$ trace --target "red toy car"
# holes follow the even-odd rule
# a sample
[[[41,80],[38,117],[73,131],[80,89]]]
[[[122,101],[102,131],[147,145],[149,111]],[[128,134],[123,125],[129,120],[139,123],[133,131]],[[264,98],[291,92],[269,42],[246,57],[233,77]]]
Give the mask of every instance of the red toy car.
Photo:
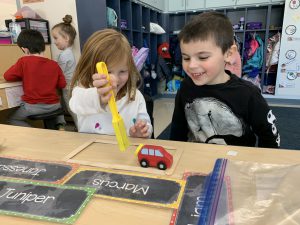
[[[173,162],[173,156],[162,147],[161,146],[149,145],[145,145],[141,144],[137,147],[136,152],[137,156],[138,154],[138,159],[142,167],[148,167],[148,166],[152,167],[156,167],[161,170],[166,170],[166,169],[171,167]]]

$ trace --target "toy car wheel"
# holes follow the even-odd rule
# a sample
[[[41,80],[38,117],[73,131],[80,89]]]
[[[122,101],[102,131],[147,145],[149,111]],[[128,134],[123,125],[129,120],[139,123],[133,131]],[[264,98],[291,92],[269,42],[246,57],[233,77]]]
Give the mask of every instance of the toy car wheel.
[[[161,170],[166,170],[167,167],[165,163],[164,162],[160,162],[157,164],[157,168]]]
[[[143,158],[140,162],[141,167],[145,167],[145,168],[149,166],[148,163],[148,161],[144,159]]]

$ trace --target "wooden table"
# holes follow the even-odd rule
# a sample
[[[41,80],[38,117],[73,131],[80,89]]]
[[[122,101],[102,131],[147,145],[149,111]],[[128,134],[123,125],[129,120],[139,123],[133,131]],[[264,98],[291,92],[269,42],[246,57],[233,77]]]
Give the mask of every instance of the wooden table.
[[[35,159],[54,160],[60,160],[72,152],[81,145],[93,139],[109,141],[116,140],[111,136],[78,133],[74,132],[58,131],[33,128],[28,128],[4,125],[0,125],[0,140],[0,144],[4,142],[0,149],[0,156],[17,156]],[[184,172],[188,171],[195,172],[209,173],[212,169],[217,158],[228,158],[234,160],[240,160],[267,163],[281,163],[285,164],[300,163],[300,151],[263,149],[231,146],[221,146],[217,145],[177,142],[158,140],[131,139],[132,142],[154,144],[164,146],[173,146],[184,151],[174,172],[170,177],[177,178],[181,178]],[[126,203],[94,197],[84,210],[75,224],[86,225],[102,224],[113,225],[118,225],[122,224],[129,225],[168,225],[170,221],[171,215],[173,210],[146,206],[137,204]],[[78,159],[81,159],[101,162],[101,152],[104,151],[109,154],[112,162],[119,160],[121,154],[126,154],[111,149],[116,148],[110,144],[103,144],[99,151],[92,151],[87,154],[77,155]],[[49,222],[37,221],[23,218],[7,216],[0,216],[1,224],[10,225],[15,225],[54,224]],[[237,152],[236,156],[227,155],[229,151]]]

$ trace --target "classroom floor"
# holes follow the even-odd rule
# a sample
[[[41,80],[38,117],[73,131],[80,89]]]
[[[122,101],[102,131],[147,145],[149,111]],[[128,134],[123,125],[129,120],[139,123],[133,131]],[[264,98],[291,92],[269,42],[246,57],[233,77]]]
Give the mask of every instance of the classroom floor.
[[[175,99],[173,98],[159,98],[154,101],[154,110],[153,114],[154,120],[154,136],[155,138],[170,124],[172,117],[174,107],[174,103]]]

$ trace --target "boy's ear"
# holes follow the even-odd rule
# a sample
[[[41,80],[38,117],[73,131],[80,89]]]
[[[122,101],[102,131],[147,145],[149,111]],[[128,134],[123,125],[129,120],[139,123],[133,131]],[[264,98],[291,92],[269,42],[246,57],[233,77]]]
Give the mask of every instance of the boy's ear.
[[[21,47],[22,51],[26,54],[30,54],[30,52],[28,48]]]
[[[225,61],[226,63],[230,63],[232,60],[233,55],[237,52],[237,46],[234,44],[226,51],[225,56]]]

